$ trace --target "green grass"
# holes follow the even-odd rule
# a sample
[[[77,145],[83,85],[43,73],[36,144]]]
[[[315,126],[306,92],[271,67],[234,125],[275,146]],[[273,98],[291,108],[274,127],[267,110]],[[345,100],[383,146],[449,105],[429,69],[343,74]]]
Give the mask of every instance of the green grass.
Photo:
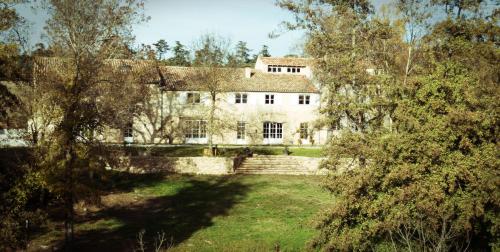
[[[190,157],[203,156],[203,149],[207,148],[207,146],[201,145],[194,145],[192,146],[156,146],[152,147],[130,146],[125,148],[127,152],[133,155],[138,155],[141,153],[147,152],[151,155],[156,156],[181,157],[185,157],[192,156]],[[288,147],[289,155],[294,156],[317,157],[322,157],[322,149],[318,147]],[[264,155],[284,155],[285,146],[252,146],[254,147],[249,147],[255,154]],[[238,154],[244,152],[244,147],[232,146],[218,146],[220,156],[230,157],[234,157]]]
[[[307,176],[261,176],[257,175],[235,176],[202,176],[170,175],[164,178],[154,179],[147,184],[142,177],[140,183],[129,180],[133,185],[126,190],[117,192],[102,199],[108,207],[96,212],[83,216],[76,227],[78,250],[107,251],[131,250],[136,243],[136,235],[144,228],[147,245],[152,246],[156,232],[164,232],[172,243],[172,251],[272,251],[277,244],[282,251],[303,251],[308,241],[318,232],[313,227],[313,221],[317,213],[332,202],[331,196],[319,185],[323,177]],[[51,240],[46,234],[40,238]],[[52,231],[57,235],[62,235],[57,231]]]

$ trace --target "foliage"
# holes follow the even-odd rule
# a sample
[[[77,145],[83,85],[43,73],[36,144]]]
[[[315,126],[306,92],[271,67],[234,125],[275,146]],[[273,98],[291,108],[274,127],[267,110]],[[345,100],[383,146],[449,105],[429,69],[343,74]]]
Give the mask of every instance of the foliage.
[[[170,58],[169,59],[169,64],[177,66],[190,66],[190,52],[186,49],[184,45],[183,45],[178,41],[176,41],[174,46],[172,50],[173,54],[174,55]]]
[[[46,215],[43,210],[48,201],[43,178],[40,172],[32,168],[30,164],[33,160],[30,150],[25,148],[0,148],[0,162],[3,164],[0,167],[0,200],[2,203],[0,206],[0,250],[6,250],[20,248],[26,246],[27,239],[31,233],[44,224]]]
[[[325,210],[317,224],[322,233],[311,242],[312,247],[332,251],[373,250],[442,251],[481,250],[499,248],[499,170],[498,141],[499,60],[497,11],[480,10],[478,2],[418,1],[400,1],[398,7],[402,14],[390,20],[373,14],[367,1],[281,1],[280,5],[297,14],[298,23],[288,24],[288,28],[306,28],[310,34],[306,50],[317,59],[315,67],[327,93],[326,105],[323,111],[325,125],[335,128],[338,121],[348,122],[337,137],[333,137],[327,148],[328,160],[324,166],[337,171],[324,185],[336,196],[334,207]],[[439,7],[444,7],[447,17],[425,29],[430,13],[435,14]],[[340,158],[351,158],[353,166],[342,170]],[[381,70],[373,76],[362,72],[369,68]],[[430,7],[429,11],[420,6]]]
[[[230,118],[230,114],[223,110],[219,105],[221,101],[227,93],[226,91],[228,87],[235,78],[238,72],[231,68],[225,68],[222,66],[226,65],[229,53],[229,41],[215,34],[206,34],[201,36],[196,45],[195,54],[195,58],[193,64],[195,67],[193,73],[188,77],[190,81],[200,87],[201,91],[207,92],[210,104],[207,111],[202,113],[201,117],[207,120],[207,139],[209,148],[212,149],[214,135],[220,134],[229,127],[233,127],[228,122],[235,121]]]
[[[102,149],[94,147],[100,140],[96,137],[113,118],[108,115],[113,114],[119,118],[119,114],[108,100],[123,101],[130,107],[133,103],[128,103],[128,100],[112,99],[122,91],[127,91],[122,82],[118,83],[111,80],[105,60],[121,54],[123,44],[131,41],[131,25],[148,19],[141,14],[142,1],[128,0],[71,1],[63,0],[47,0],[48,11],[50,15],[45,29],[53,47],[58,49],[54,54],[60,58],[45,59],[53,68],[44,72],[42,67],[38,68],[41,72],[36,84],[47,88],[54,104],[61,116],[53,124],[50,141],[42,140],[36,150],[37,165],[41,166],[51,192],[64,201],[65,217],[65,236],[69,246],[73,240],[74,202],[94,195],[92,182],[99,177],[94,175],[105,168],[101,153]],[[83,177],[88,177],[91,183],[83,183]],[[127,74],[121,74],[125,78],[132,78]],[[122,71],[127,72],[129,68],[125,66]]]
[[[237,66],[244,66],[250,63],[251,63],[250,56],[250,50],[247,46],[247,43],[242,41],[238,41],[235,48],[235,54]]]

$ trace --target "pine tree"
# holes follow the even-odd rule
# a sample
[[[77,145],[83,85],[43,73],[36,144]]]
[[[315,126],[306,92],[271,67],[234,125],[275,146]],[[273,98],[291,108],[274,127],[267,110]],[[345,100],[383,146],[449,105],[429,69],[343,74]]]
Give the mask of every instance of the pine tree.
[[[247,48],[247,43],[242,41],[239,41],[236,45],[236,51],[234,56],[238,65],[239,66],[243,66],[249,63],[250,63],[250,49]]]
[[[190,66],[190,53],[185,47],[185,46],[178,41],[176,41],[174,46],[172,50],[174,56],[168,59],[169,63],[169,64],[179,66]]]

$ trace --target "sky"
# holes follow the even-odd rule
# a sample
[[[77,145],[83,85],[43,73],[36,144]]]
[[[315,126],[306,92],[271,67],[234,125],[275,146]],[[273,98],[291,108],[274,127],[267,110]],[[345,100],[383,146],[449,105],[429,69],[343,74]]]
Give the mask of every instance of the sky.
[[[193,45],[197,38],[206,33],[214,33],[230,40],[234,46],[238,41],[245,41],[253,54],[258,53],[263,45],[269,46],[270,53],[274,56],[283,56],[289,54],[300,54],[302,50],[298,49],[304,39],[304,31],[285,32],[278,38],[270,39],[268,34],[279,29],[281,21],[293,20],[293,14],[274,5],[274,0],[161,0],[146,0],[145,13],[151,18],[148,22],[134,27],[134,34],[136,38],[136,44],[151,44],[161,39],[165,39],[171,47],[178,40],[189,48]],[[39,42],[46,42],[41,36],[48,15],[40,10],[35,11],[27,6],[19,6],[17,11],[31,23],[29,42],[33,45]]]

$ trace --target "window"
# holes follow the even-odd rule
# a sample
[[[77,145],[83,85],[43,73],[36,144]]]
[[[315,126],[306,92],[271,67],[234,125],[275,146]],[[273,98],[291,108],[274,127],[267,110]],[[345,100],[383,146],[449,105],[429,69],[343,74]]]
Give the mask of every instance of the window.
[[[133,137],[133,123],[128,123],[125,127],[123,131],[123,137],[125,138],[129,137]]]
[[[281,70],[282,70],[280,66],[274,65],[268,65],[268,72],[281,72]]]
[[[310,95],[299,95],[299,104],[310,104]]]
[[[188,138],[206,138],[206,133],[207,121],[203,120],[185,120],[185,137]]]
[[[267,139],[271,138],[276,139],[276,138],[280,139],[283,137],[282,130],[282,123],[268,122],[264,122],[263,125],[263,138]]]
[[[307,139],[308,137],[308,123],[300,123],[300,138],[303,139]]]
[[[287,72],[290,73],[300,73],[300,71],[301,67],[287,67]]]
[[[245,129],[246,125],[245,122],[241,121],[240,120],[237,124],[237,139],[245,139]]]
[[[199,104],[201,100],[200,99],[200,93],[187,93],[187,103],[190,104]]]
[[[235,98],[235,103],[239,104],[240,103],[247,103],[247,94],[245,93],[236,93]]]
[[[274,95],[268,94],[266,94],[265,97],[265,104],[274,104]]]

